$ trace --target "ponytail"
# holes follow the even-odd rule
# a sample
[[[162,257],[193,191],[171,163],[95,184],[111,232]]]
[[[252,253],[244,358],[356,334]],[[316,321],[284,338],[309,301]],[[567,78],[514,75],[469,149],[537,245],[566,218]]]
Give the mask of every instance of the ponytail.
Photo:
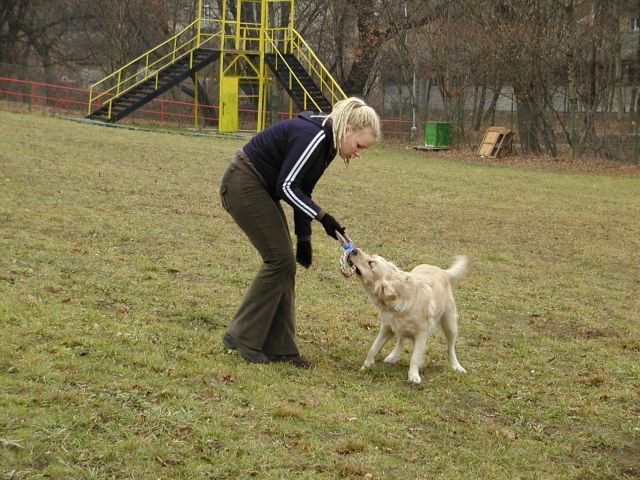
[[[378,116],[374,109],[366,104],[364,101],[356,97],[352,97],[339,101],[334,105],[331,113],[326,117],[325,121],[330,120],[332,125],[334,146],[337,150],[346,133],[347,125],[350,125],[353,131],[356,132],[369,128],[377,141],[381,135],[380,121]]]

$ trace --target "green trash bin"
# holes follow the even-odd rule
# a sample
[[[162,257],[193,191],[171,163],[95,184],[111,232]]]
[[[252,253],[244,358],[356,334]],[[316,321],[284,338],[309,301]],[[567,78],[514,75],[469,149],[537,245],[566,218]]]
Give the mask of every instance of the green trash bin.
[[[451,124],[448,122],[427,122],[425,128],[425,146],[431,147],[448,148],[450,143],[450,134]]]

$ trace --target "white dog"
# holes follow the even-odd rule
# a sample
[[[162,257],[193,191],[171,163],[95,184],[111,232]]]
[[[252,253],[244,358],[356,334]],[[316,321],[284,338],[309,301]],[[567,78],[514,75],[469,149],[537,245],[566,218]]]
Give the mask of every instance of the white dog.
[[[373,365],[376,356],[391,337],[395,335],[396,339],[395,349],[385,358],[384,363],[396,363],[402,351],[402,343],[404,339],[413,339],[414,345],[408,376],[409,382],[420,383],[421,379],[419,372],[426,349],[427,339],[434,327],[440,327],[447,339],[449,362],[454,370],[461,373],[467,373],[457,360],[455,349],[458,315],[450,283],[463,277],[467,263],[466,257],[456,257],[453,265],[445,270],[429,265],[419,265],[410,272],[405,272],[378,255],[369,255],[360,249],[354,249],[349,256],[349,260],[354,266],[373,306],[379,311],[381,322],[381,329],[369,351],[361,369],[365,369]]]

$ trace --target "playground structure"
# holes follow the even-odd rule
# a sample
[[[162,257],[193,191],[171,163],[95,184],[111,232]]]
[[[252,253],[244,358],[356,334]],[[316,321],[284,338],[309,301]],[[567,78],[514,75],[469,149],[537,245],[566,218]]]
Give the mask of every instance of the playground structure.
[[[257,131],[262,130],[266,124],[268,86],[270,81],[269,75],[283,87],[290,97],[290,114],[296,109],[327,113],[336,101],[346,98],[345,94],[322,63],[294,27],[294,0],[236,0],[234,12],[227,11],[226,2],[222,2],[222,10],[218,19],[208,17],[211,8],[203,9],[203,0],[199,0],[196,19],[173,36],[91,86],[88,105],[89,118],[109,122],[116,122],[188,78],[194,82],[194,127],[199,127],[199,76],[202,69],[218,61],[219,114],[218,130],[222,132],[238,131],[238,115],[239,101],[243,99],[255,106]],[[246,17],[260,20],[244,21]]]

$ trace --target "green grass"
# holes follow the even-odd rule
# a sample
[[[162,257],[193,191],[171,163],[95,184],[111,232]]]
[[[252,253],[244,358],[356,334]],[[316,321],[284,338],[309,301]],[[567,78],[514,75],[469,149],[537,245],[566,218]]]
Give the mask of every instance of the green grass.
[[[640,323],[640,179],[594,176],[433,159],[420,152],[378,145],[346,168],[336,160],[316,188],[314,198],[344,224],[357,244],[408,269],[421,262],[446,266],[457,253],[470,258],[469,276],[454,288],[461,316],[458,358],[469,373],[461,377],[448,368],[443,339],[431,338],[420,386],[406,382],[408,352],[396,367],[378,363],[367,373],[358,370],[377,331],[377,319],[356,279],[343,279],[337,266],[341,248],[315,226],[313,268],[299,271],[297,287],[298,338],[301,351],[317,365],[307,372],[282,365],[250,366],[223,348],[220,338],[258,264],[258,256],[220,205],[217,190],[224,168],[243,140],[199,137],[96,127],[58,119],[0,111],[0,448],[1,478],[138,479],[334,479],[339,478],[408,479],[615,479],[640,477]]]

